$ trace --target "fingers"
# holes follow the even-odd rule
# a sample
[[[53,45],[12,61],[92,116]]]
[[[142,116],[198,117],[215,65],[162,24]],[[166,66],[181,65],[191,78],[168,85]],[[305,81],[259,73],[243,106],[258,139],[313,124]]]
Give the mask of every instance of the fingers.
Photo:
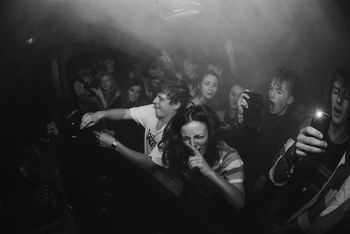
[[[83,115],[81,122],[80,129],[85,128],[89,123],[89,117],[90,113],[87,113]]]
[[[80,129],[86,128],[94,125],[97,121],[95,118],[94,113],[86,113],[82,118],[81,122]]]
[[[249,99],[249,95],[245,93],[242,93],[239,98],[237,103],[240,108],[244,107],[247,108],[249,107],[248,104],[247,100]]]
[[[194,157],[190,157],[188,161],[188,167],[191,169],[195,168],[199,168],[203,165],[202,164],[203,157],[199,156],[192,156]]]
[[[190,143],[186,143],[186,145],[191,151],[192,149],[193,155],[201,155],[199,151],[194,147],[194,143],[192,142]]]
[[[308,127],[302,129],[297,137],[296,142],[296,154],[300,156],[305,156],[311,153],[323,153],[327,147],[327,142],[323,140],[322,141],[323,137],[322,135],[319,131],[312,127],[308,126]]]
[[[308,126],[300,130],[301,134],[303,134],[307,136],[313,137],[321,140],[323,139],[323,134],[321,132],[314,128],[310,126]]]

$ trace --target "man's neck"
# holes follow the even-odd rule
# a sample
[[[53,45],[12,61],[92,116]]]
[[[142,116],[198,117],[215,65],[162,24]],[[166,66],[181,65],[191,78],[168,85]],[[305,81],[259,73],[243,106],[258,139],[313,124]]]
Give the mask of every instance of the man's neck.
[[[332,142],[339,144],[343,143],[348,140],[349,136],[346,130],[346,126],[338,126],[331,123],[330,128],[329,126],[328,134]]]
[[[155,128],[160,129],[163,127],[169,122],[173,115],[169,115],[169,116],[164,117],[160,119],[158,119],[157,126],[157,127]]]

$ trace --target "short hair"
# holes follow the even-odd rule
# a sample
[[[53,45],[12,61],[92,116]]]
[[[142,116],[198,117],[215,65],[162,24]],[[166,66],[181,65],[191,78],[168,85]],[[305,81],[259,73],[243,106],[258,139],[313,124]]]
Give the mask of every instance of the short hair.
[[[190,98],[189,89],[185,82],[179,79],[174,79],[169,78],[171,79],[162,79],[159,84],[158,92],[166,93],[169,100],[170,100],[170,104],[175,104],[180,103],[180,109],[183,109],[187,107],[188,102]]]
[[[295,100],[299,98],[299,96],[300,96],[298,92],[300,88],[300,78],[298,72],[292,69],[285,66],[280,66],[282,67],[277,67],[273,75],[273,80],[276,80],[280,82],[280,83],[287,82],[289,85],[289,89],[288,89],[291,96],[293,96]]]
[[[325,101],[327,104],[327,109],[329,109],[330,111],[331,105],[331,96],[333,88],[335,82],[338,81],[342,83],[342,87],[345,87],[350,93],[350,76],[348,72],[343,69],[337,68],[332,71],[328,84],[329,83],[324,96],[326,100]]]
[[[181,128],[188,123],[195,121],[197,121],[205,124],[208,130],[208,143],[206,152],[203,156],[209,165],[213,166],[215,162],[219,159],[219,156],[217,148],[218,142],[217,132],[219,125],[219,119],[215,111],[206,105],[196,105],[183,110],[176,113],[172,118],[165,128],[162,140],[159,144],[159,146],[163,151],[163,163],[171,169],[184,170],[187,164],[189,156],[189,152],[186,147],[183,143],[181,135]]]
[[[132,87],[133,86],[139,86],[141,87],[141,91],[144,92],[144,85],[142,81],[143,80],[137,79],[132,79],[128,81],[126,85],[126,90]]]
[[[335,69],[332,74],[332,83],[333,85],[335,81],[338,81],[342,83],[344,87],[346,87],[349,91],[350,87],[350,76],[348,72],[347,74],[347,71],[337,68],[339,69]]]

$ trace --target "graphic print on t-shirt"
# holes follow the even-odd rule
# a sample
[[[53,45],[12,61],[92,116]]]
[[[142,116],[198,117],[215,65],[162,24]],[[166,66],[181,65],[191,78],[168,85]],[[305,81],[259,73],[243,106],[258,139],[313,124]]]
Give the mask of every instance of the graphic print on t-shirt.
[[[150,151],[152,151],[154,147],[155,147],[157,143],[155,139],[155,136],[157,135],[152,135],[151,131],[149,130],[147,134],[147,142],[150,148]]]

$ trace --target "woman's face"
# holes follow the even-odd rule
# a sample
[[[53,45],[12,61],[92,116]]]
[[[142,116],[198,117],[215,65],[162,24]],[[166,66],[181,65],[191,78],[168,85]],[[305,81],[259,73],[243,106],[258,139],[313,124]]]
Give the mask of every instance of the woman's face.
[[[112,86],[112,81],[110,77],[108,76],[102,76],[101,79],[101,88],[104,90],[109,90]]]
[[[199,87],[201,94],[201,96],[205,98],[206,99],[212,99],[215,95],[218,89],[218,80],[216,76],[210,74],[205,76],[200,84],[200,87]]]
[[[205,154],[207,147],[208,139],[208,130],[207,125],[203,123],[198,121],[192,121],[182,126],[181,131],[182,142],[186,145],[191,145],[195,148],[203,155]]]
[[[238,85],[233,85],[231,89],[229,95],[229,103],[231,108],[233,109],[237,109],[237,106],[238,100],[242,92],[244,91],[242,87]]]
[[[135,86],[131,86],[128,90],[128,95],[129,101],[133,102],[137,100],[140,96],[141,92],[141,87],[138,85],[133,85]]]

